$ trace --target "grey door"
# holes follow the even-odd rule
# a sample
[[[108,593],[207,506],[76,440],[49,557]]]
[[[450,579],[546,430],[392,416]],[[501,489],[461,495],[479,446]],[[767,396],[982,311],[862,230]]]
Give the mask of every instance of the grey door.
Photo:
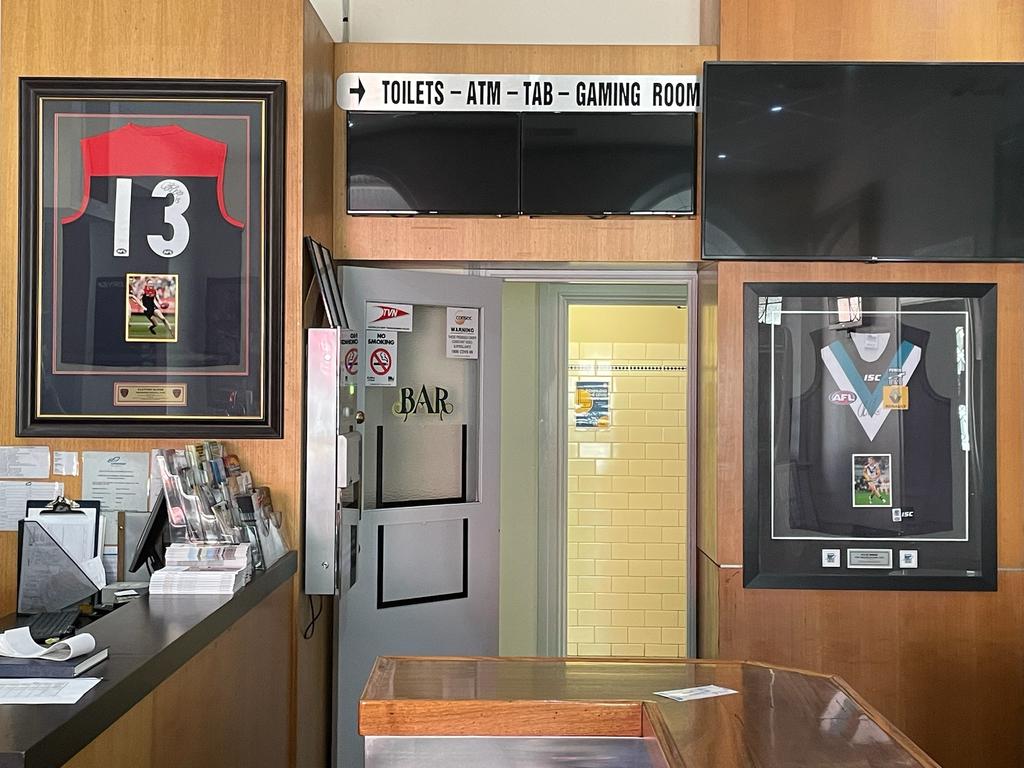
[[[498,646],[500,353],[501,280],[413,271],[343,267],[343,291],[348,322],[361,332],[357,404],[363,412],[363,512],[358,535],[357,581],[349,592],[336,661],[339,696],[339,765],[347,768],[363,766],[363,743],[357,732],[358,700],[375,658],[380,655],[497,655]],[[384,386],[366,384],[368,370]],[[381,330],[380,325],[403,326],[409,330]]]

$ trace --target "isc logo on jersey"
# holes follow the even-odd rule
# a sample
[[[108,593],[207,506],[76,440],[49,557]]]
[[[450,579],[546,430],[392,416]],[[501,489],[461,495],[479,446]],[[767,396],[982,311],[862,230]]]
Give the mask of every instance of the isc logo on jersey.
[[[844,390],[840,390],[832,393],[829,397],[829,401],[834,404],[841,405],[850,405],[858,401],[857,395],[853,392]]]

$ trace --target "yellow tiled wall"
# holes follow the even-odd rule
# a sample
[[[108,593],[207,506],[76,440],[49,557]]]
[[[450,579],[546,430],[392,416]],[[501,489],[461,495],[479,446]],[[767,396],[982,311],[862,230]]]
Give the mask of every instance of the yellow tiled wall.
[[[568,655],[685,656],[686,422],[686,335],[685,312],[673,306],[623,307],[625,306],[570,306],[569,335],[568,572]],[[610,380],[610,427],[605,429],[576,429],[573,404],[577,380]]]

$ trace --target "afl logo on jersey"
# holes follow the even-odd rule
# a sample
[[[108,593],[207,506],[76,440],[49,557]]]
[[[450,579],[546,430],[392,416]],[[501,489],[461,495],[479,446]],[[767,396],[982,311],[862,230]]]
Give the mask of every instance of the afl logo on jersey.
[[[829,400],[832,404],[845,405],[849,405],[857,402],[857,396],[854,392],[843,390],[830,393]]]

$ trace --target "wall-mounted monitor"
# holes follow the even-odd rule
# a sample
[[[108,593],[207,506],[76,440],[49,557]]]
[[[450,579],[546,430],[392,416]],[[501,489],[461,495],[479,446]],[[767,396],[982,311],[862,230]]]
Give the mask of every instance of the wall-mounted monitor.
[[[351,214],[446,214],[487,215],[518,214],[519,205],[519,115],[512,113],[348,112],[347,118],[347,211]]]
[[[522,213],[535,215],[690,214],[694,213],[694,181],[696,169],[695,115],[691,113],[606,114],[602,113],[525,113],[522,117]]]
[[[704,72],[704,145],[702,227],[703,257],[715,259],[976,260],[1024,260],[1024,66],[1013,64],[807,63],[708,63]]]

